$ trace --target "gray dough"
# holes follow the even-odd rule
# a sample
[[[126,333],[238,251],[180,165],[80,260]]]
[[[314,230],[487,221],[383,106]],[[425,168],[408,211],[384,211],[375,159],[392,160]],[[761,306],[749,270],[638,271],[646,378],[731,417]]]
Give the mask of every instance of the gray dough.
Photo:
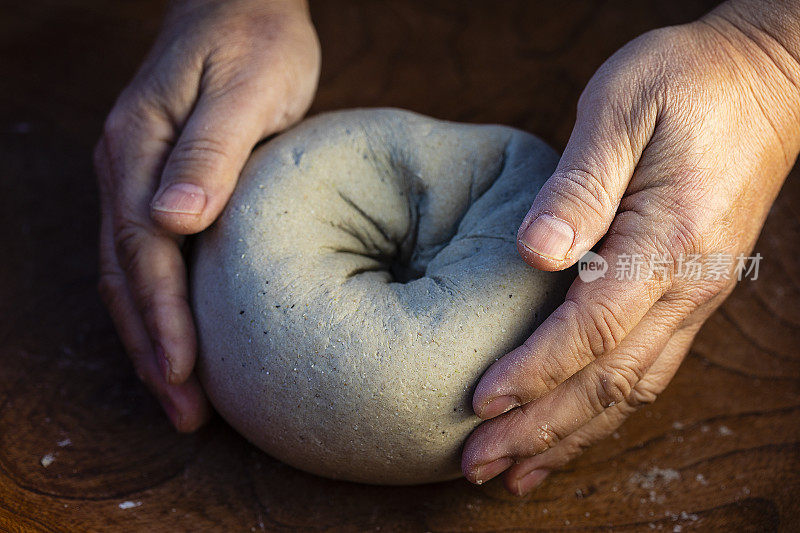
[[[216,409],[238,431],[269,454],[300,469],[328,477],[376,484],[414,484],[458,477],[461,445],[479,422],[471,407],[471,396],[479,377],[494,360],[520,344],[564,297],[569,280],[564,274],[540,272],[524,264],[516,249],[516,230],[540,187],[556,166],[557,154],[537,138],[509,127],[456,124],[390,108],[329,113],[306,121],[257,149],[242,173],[236,191],[220,219],[198,239],[191,275],[193,304],[199,329],[201,382]]]

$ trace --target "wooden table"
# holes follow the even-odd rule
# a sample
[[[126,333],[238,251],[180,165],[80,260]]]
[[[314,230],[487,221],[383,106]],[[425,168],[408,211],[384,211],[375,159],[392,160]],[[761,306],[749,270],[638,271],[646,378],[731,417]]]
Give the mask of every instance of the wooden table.
[[[106,112],[136,67],[158,28],[162,1],[30,0],[4,3],[0,17],[0,407],[0,528],[12,531],[95,530],[119,531],[284,530],[488,530],[617,528],[621,530],[796,530],[800,525],[800,399],[800,270],[795,246],[800,242],[800,187],[795,170],[774,206],[757,249],[765,258],[758,281],[743,283],[706,325],[676,378],[657,402],[637,413],[617,432],[527,498],[512,497],[495,481],[479,488],[462,481],[406,488],[371,487],[322,479],[296,471],[257,451],[217,418],[194,436],[174,434],[156,405],[136,379],[95,292],[95,256],[98,209],[90,153]],[[505,2],[317,0],[312,8],[324,49],[324,71],[314,111],[359,106],[396,106],[459,121],[507,123],[538,134],[559,148],[569,136],[579,92],[597,66],[620,45],[648,29],[692,20],[713,5],[711,1],[631,2]]]

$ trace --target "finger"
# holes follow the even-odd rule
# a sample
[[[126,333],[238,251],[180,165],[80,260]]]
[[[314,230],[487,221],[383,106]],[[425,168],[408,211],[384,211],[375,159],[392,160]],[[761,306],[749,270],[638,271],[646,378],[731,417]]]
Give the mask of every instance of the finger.
[[[557,445],[539,455],[520,460],[503,473],[504,484],[509,492],[522,496],[541,485],[552,472],[560,469],[577,457],[594,444],[613,433],[636,409],[626,401],[609,409],[563,440]]]
[[[540,454],[520,461],[507,470],[504,475],[504,483],[509,491],[518,495],[524,495],[540,485],[550,472],[560,469],[583,453],[589,447],[612,434],[637,408],[653,401],[664,389],[671,380],[689,350],[698,328],[681,328],[671,338],[646,375],[634,388],[631,398],[605,410],[582,427],[565,438],[554,447]]]
[[[144,324],[167,381],[174,384],[182,383],[190,375],[195,363],[196,339],[189,305],[185,266],[176,237],[155,225],[149,216],[149,203],[154,187],[155,180],[161,169],[170,146],[168,140],[172,134],[171,126],[165,118],[141,109],[136,112],[126,111],[120,119],[113,111],[102,144],[108,164],[106,186],[109,190],[112,237],[117,263],[125,275],[125,284],[135,305],[135,312],[129,319],[139,318]]]
[[[178,387],[167,384],[157,365],[150,339],[138,315],[127,287],[124,274],[117,263],[114,251],[112,216],[105,186],[101,186],[101,192],[103,208],[100,237],[100,270],[101,274],[98,288],[127,352],[133,363],[137,374],[156,396],[175,427],[181,431],[192,431],[199,427],[210,415],[210,409],[201,388],[194,377]],[[107,174],[108,166],[104,156],[100,155],[97,159],[98,174]],[[101,176],[101,180],[106,179],[107,175]]]
[[[634,87],[620,86],[622,82],[605,76],[602,67],[587,86],[579,101],[575,126],[564,152],[554,173],[542,187],[520,227],[518,235],[518,250],[525,261],[536,268],[547,270],[561,270],[573,264],[601,239],[610,226],[642,152],[655,127],[657,110],[652,104],[637,100],[639,91]]]
[[[202,231],[218,217],[232,194],[239,175],[254,145],[266,135],[272,133],[282,124],[281,105],[270,96],[276,92],[253,81],[248,81],[217,90],[205,89],[169,156],[151,205],[151,217],[162,227],[177,234],[189,234]]]
[[[646,263],[637,265],[639,271],[629,279],[611,274],[603,278],[587,282],[577,278],[568,292],[565,300],[536,330],[522,345],[492,364],[479,381],[473,397],[473,407],[477,415],[484,419],[495,417],[512,408],[526,403],[545,394],[603,354],[612,350],[636,327],[655,302],[663,296],[671,283],[670,275],[653,274]],[[599,252],[612,265],[631,255],[627,250],[640,250],[643,258],[658,249],[638,236],[646,230],[640,229],[633,234],[626,232],[610,235]],[[648,221],[637,220],[638,227],[650,230],[656,228]],[[627,224],[620,219],[614,226]],[[686,309],[686,315],[693,309]]]
[[[465,471],[470,479],[486,479],[487,466],[499,460],[537,455],[555,446],[563,439],[610,407],[630,399],[642,376],[646,374],[683,319],[682,313],[675,311],[676,305],[660,301],[616,349],[595,361],[565,381],[549,394],[479,426],[468,439],[463,454]]]
[[[192,432],[199,428],[210,417],[210,409],[204,393],[194,374],[177,386],[167,383],[153,353],[148,335],[141,322],[131,319],[131,315],[135,316],[136,309],[124,283],[124,275],[121,271],[117,272],[105,270],[101,279],[100,292],[133,365],[137,375],[156,397],[174,426],[181,432]]]

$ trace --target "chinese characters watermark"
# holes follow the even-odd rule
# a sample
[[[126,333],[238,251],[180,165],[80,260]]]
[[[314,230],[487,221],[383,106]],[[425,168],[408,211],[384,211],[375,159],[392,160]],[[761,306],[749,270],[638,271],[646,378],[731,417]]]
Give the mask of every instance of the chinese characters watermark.
[[[724,253],[717,253],[705,255],[697,254],[682,254],[675,260],[666,255],[652,254],[648,256],[641,254],[622,254],[618,255],[612,269],[603,257],[593,252],[587,252],[578,262],[578,275],[583,282],[590,282],[612,274],[617,281],[638,281],[656,278],[665,279],[672,275],[676,278],[691,280],[722,280],[735,279],[739,281],[745,279],[754,280],[758,279],[760,262],[763,258],[760,253],[750,256],[742,254],[735,255]]]

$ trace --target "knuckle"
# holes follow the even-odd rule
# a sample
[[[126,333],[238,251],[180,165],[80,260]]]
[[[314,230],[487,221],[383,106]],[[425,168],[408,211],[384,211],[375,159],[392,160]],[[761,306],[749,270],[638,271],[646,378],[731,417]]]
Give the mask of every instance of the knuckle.
[[[131,118],[129,113],[126,108],[120,105],[116,105],[109,113],[103,125],[103,136],[108,139],[114,139],[129,127]]]
[[[622,372],[605,370],[600,372],[594,388],[594,395],[589,399],[593,401],[596,412],[600,412],[608,408],[626,401],[632,392],[634,387],[634,380],[628,372]]]
[[[514,443],[509,450],[510,455],[517,457],[527,457],[545,452],[562,441],[562,436],[556,428],[548,422],[542,422],[541,418],[529,410],[524,408],[511,411],[512,415],[508,418],[504,439]]]
[[[614,112],[619,112],[620,104],[616,101],[620,100],[619,95],[630,94],[629,82],[622,77],[614,74],[608,63],[600,66],[579,96],[576,107],[578,120],[592,114],[596,114],[598,109],[608,109]]]
[[[736,285],[736,276],[733,270],[733,264],[728,265],[718,262],[723,260],[715,259],[715,254],[704,256],[699,256],[697,269],[693,275],[689,268],[679,276],[675,285],[672,289],[665,292],[663,296],[664,300],[680,309],[684,315],[705,306],[719,304],[732,292]],[[726,254],[716,254],[722,256]]]
[[[115,308],[117,300],[120,298],[121,291],[125,288],[124,281],[120,275],[115,273],[102,273],[97,283],[97,290],[100,297],[104,304],[107,308]]]
[[[158,382],[146,363],[145,362],[145,354],[132,354],[130,358],[132,363],[134,372],[140,382],[141,382],[152,391],[155,392],[157,389]]]
[[[724,294],[726,288],[718,285],[718,282],[710,281],[711,282],[700,281],[696,282],[692,282],[681,288],[676,290],[670,291],[665,295],[665,301],[675,306],[681,310],[682,315],[686,315],[713,301],[718,298],[720,294]]]
[[[637,409],[646,405],[654,403],[657,398],[658,394],[651,389],[643,387],[635,387],[627,402],[630,406]]]
[[[702,217],[697,212],[689,212],[681,215],[681,210],[676,210],[667,229],[661,233],[667,251],[674,257],[688,253],[702,253],[706,252],[706,240],[704,236]]]
[[[615,211],[615,202],[608,191],[606,183],[597,175],[588,170],[576,168],[570,168],[556,173],[552,179],[552,193],[561,202],[585,212],[588,207],[597,218],[606,219]]]
[[[552,391],[559,385],[572,373],[568,362],[563,360],[560,358],[552,358],[542,367],[540,379],[542,379],[547,391]],[[583,366],[581,362],[577,361],[578,366]],[[575,357],[579,359],[580,355]]]
[[[213,68],[209,71],[207,88],[205,90],[205,97],[218,101],[224,101],[229,105],[246,105],[252,101],[251,99],[256,96],[259,90],[267,90],[269,78],[250,70],[242,71],[240,62],[231,61],[214,63]]]
[[[735,279],[721,279],[719,280],[704,280],[700,287],[695,288],[689,296],[695,305],[695,309],[705,305],[718,305],[731,294],[736,284]]]
[[[541,364],[537,372],[535,372],[535,376],[538,381],[536,389],[544,391],[551,391],[557,387],[568,375],[567,363],[560,358],[556,357],[550,357]],[[536,348],[532,345],[530,340],[526,340],[523,345],[528,353],[536,353]]]
[[[124,96],[115,105],[109,113],[106,118],[103,125],[103,136],[112,147],[119,142],[124,142],[132,128],[140,127],[147,120],[150,115],[149,107],[143,102],[136,98]]]
[[[152,132],[158,129],[158,125],[164,118],[164,111],[153,96],[140,94],[132,96],[126,94],[134,89],[129,86],[107,116],[103,125],[101,138],[107,143],[107,151],[113,154],[119,150],[123,144],[129,142],[131,135],[136,132]]]
[[[128,220],[123,220],[116,225],[114,231],[114,239],[116,255],[123,270],[128,271],[134,268],[141,263],[143,244],[143,239],[145,236],[145,230],[135,223]]]
[[[684,170],[677,169],[673,171],[684,177],[668,184],[653,187],[650,191],[648,202],[641,202],[637,209],[649,220],[656,221],[653,234],[657,237],[656,247],[675,258],[682,254],[702,254],[709,251],[709,238],[720,226],[714,207],[704,199],[706,186],[702,184],[708,180],[707,176],[695,170]]]
[[[623,311],[620,306],[610,301],[603,299],[582,306],[576,303],[577,315],[577,329],[584,346],[588,347],[591,357],[596,358],[619,345],[625,335],[626,329],[621,318]]]
[[[280,63],[281,49],[273,46],[263,46],[254,53],[254,43],[261,38],[242,37],[227,40],[224,49],[216,49],[210,53],[204,78],[204,96],[216,100],[224,99],[228,104],[250,105],[261,95],[275,89],[283,82],[286,75],[286,66]]]
[[[535,373],[539,390],[546,391],[552,391],[570,376],[592,362],[603,350],[603,339],[597,340],[598,335],[591,336],[585,333],[589,328],[582,326],[582,313],[581,307],[575,300],[569,299],[552,313],[548,320],[552,321],[554,329],[571,333],[560,336],[563,343],[567,344],[559,357],[548,357],[542,360]],[[537,338],[532,336],[527,339],[523,344],[527,353],[536,353],[542,349],[536,345]],[[607,327],[603,330],[608,331]]]
[[[174,175],[191,174],[203,174],[216,171],[229,163],[230,151],[226,143],[222,140],[211,137],[196,137],[179,142],[173,150],[170,156],[169,167],[170,173]]]
[[[535,454],[541,453],[555,446],[561,441],[561,439],[558,433],[551,425],[544,423],[535,426],[533,432],[533,441]]]
[[[635,385],[626,403],[629,405],[632,410],[638,409],[644,406],[654,403],[657,398],[659,393],[663,390],[664,386],[660,384],[656,381],[651,379],[643,379]]]
[[[516,419],[515,422],[525,429],[523,433],[528,436],[521,445],[524,449],[517,450],[512,454],[516,456],[536,455],[556,446],[563,438],[559,431],[552,424],[536,419],[534,414],[525,409],[517,409],[515,415]]]
[[[566,447],[564,455],[564,463],[571,461],[581,455],[585,451],[591,447],[593,443],[592,439],[587,435],[583,433],[577,433],[567,439],[561,444]]]
[[[270,13],[266,15],[252,14],[248,17],[222,18],[221,26],[225,33],[224,46],[215,47],[212,52],[226,57],[234,57],[252,54],[254,41],[262,48],[267,48],[281,43],[286,32],[287,23],[291,20],[278,13]]]
[[[689,254],[703,254],[708,252],[714,233],[721,230],[716,208],[706,199],[706,186],[702,183],[708,179],[694,170],[683,171],[673,169],[672,172],[683,176],[671,182],[657,184],[648,188],[645,195],[628,198],[611,231],[635,239],[642,239],[645,234],[649,236],[648,242],[644,243],[647,250],[665,255],[676,261],[679,256]],[[640,231],[644,224],[651,229],[647,232]]]
[[[621,417],[626,418],[633,414],[637,411],[638,407],[636,407],[631,404],[630,399],[614,407],[618,410]]]

